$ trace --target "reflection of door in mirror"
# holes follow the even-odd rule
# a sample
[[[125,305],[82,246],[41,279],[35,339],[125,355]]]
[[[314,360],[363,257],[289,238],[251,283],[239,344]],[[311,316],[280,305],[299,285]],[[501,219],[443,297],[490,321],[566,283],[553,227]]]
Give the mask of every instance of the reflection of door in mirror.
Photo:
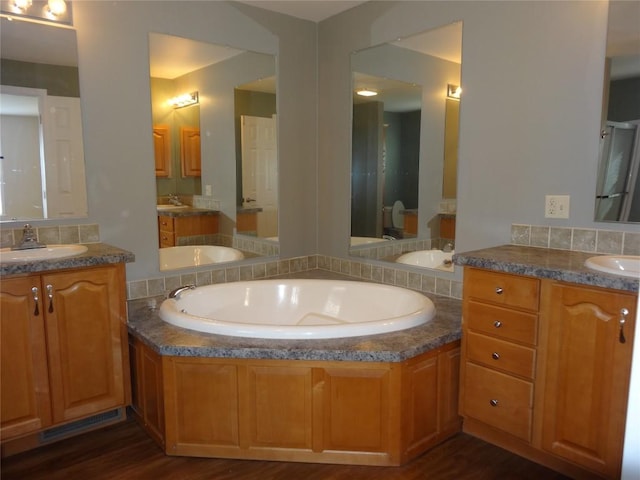
[[[3,17],[0,31],[2,96],[0,103],[0,110],[2,126],[0,143],[4,159],[0,171],[0,219],[4,221],[87,217],[87,204],[76,43],[75,31],[45,25],[9,20]],[[27,48],[35,37],[39,40],[39,48],[35,50]]]
[[[604,69],[603,108],[602,110],[599,161],[595,198],[595,221],[640,222],[640,50],[640,2],[611,1],[609,7],[607,45]]]
[[[367,248],[366,257],[388,260],[382,256],[387,249],[378,242],[362,240],[403,239],[403,251],[413,248],[409,243],[418,245],[417,240],[426,240],[435,248],[454,239],[459,111],[459,100],[447,100],[447,84],[460,85],[462,22],[457,23],[356,52],[351,56],[354,88],[353,102],[351,196],[351,244],[361,257]],[[370,90],[370,97],[359,96],[359,90]],[[449,223],[444,232],[441,224],[444,219]]]
[[[249,116],[243,115],[241,119],[242,123],[241,142],[242,146],[242,183],[243,207],[251,209],[257,209],[256,236],[265,238],[278,236],[277,201],[277,140],[275,115],[270,118]]]

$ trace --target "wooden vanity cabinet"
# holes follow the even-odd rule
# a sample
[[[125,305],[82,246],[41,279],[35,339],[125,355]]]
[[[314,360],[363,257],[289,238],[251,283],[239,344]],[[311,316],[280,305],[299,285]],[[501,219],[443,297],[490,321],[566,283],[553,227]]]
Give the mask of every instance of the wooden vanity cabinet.
[[[540,284],[540,280],[466,268],[464,278],[463,329],[460,412],[465,417],[471,418],[528,442],[531,440],[535,365],[537,345],[537,318]]]
[[[462,360],[460,386],[460,412],[464,419],[463,430],[570,476],[581,478],[619,478],[620,473],[634,331],[636,295],[618,291],[477,269],[466,267],[464,276]]]
[[[555,282],[544,284],[541,309],[541,334],[546,340],[546,358],[543,366],[545,374],[540,383],[544,391],[542,409],[542,448],[558,456],[588,468],[609,478],[619,478],[621,465],[636,314],[637,296],[620,292]]]
[[[130,397],[128,355],[126,349],[126,325],[124,279],[124,264],[110,266],[71,270],[2,279],[0,287],[2,369],[1,374],[1,418],[0,433],[3,441],[127,405]]]
[[[169,125],[154,125],[153,128],[154,155],[155,161],[155,173],[156,177],[171,177],[171,152],[170,129]]]
[[[160,248],[170,247],[179,245],[179,237],[184,237],[202,235],[210,235],[218,233],[219,225],[219,219],[218,215],[194,215],[175,217],[167,215],[158,215],[159,240]]]

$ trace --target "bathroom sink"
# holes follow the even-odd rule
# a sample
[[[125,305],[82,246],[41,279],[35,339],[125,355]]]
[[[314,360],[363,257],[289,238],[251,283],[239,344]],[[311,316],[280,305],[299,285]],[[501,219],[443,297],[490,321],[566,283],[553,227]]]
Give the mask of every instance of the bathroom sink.
[[[84,245],[72,244],[68,244],[56,245],[52,244],[43,248],[39,248],[22,250],[11,250],[11,248],[4,248],[0,249],[0,263],[10,263],[57,259],[78,255],[86,252],[88,248]]]
[[[629,277],[640,278],[640,256],[610,255],[602,255],[588,258],[585,262],[585,267],[595,270],[607,273]]]
[[[189,206],[187,205],[157,205],[157,210],[160,211],[173,211],[185,209],[189,208]]]

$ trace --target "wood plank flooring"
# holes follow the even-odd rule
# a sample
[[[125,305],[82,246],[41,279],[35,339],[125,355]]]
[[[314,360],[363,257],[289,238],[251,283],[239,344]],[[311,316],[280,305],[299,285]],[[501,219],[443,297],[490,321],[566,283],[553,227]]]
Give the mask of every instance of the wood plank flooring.
[[[166,456],[133,419],[122,423],[3,459],[0,468],[1,480],[165,480],[396,480],[441,479],[562,480],[564,476],[465,434],[458,435],[402,467],[372,467],[195,458]]]

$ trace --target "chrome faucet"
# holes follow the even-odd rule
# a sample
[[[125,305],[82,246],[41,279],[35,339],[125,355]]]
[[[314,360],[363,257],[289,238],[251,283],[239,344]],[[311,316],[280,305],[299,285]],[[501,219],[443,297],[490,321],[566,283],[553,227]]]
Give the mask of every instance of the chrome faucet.
[[[173,290],[168,294],[168,298],[173,299],[179,300],[179,297],[181,293],[187,290],[192,290],[196,288],[196,286],[192,284],[187,285],[183,286],[177,288]]]
[[[23,230],[23,237],[19,243],[11,247],[12,250],[21,250],[41,248],[45,248],[46,245],[38,242],[36,233],[34,228],[29,224],[25,224]]]
[[[454,244],[451,242],[447,242],[443,248],[443,252],[452,252],[454,249]]]
[[[382,235],[382,239],[389,240],[396,240],[396,238],[390,235],[384,234],[386,235]]]
[[[169,202],[174,205],[177,206],[183,205],[178,195],[174,194],[169,194]]]

